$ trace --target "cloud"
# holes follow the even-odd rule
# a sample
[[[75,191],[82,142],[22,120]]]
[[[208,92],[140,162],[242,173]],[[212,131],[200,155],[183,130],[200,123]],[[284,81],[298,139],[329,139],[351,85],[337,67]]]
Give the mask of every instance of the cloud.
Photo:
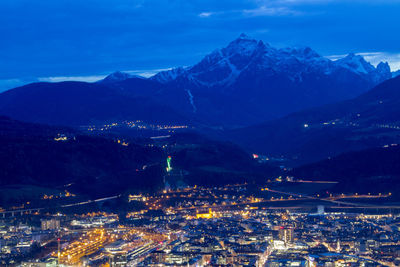
[[[257,8],[251,9],[247,9],[243,10],[243,13],[248,15],[255,16],[279,16],[294,15],[298,15],[302,14],[302,12],[286,7],[269,7],[264,5]]]
[[[323,0],[255,0],[256,2],[263,3],[270,3],[282,5],[318,5],[322,4],[339,3],[353,3],[370,4],[379,5],[388,4],[399,3],[400,1],[400,0],[378,0],[380,1],[374,0]]]
[[[158,68],[158,69],[140,70],[134,70],[122,71],[124,72],[135,75],[137,75],[148,78],[158,73],[158,72],[170,70],[173,68]]]
[[[335,0],[276,0],[272,2],[283,4],[320,4],[333,2]]]
[[[48,77],[44,77],[38,78],[39,81],[44,82],[53,82],[72,81],[93,82],[94,82],[102,79],[107,76],[105,75],[93,75],[89,76],[64,76]]]
[[[214,14],[214,12],[201,12],[198,16],[202,18],[210,17],[210,16]]]
[[[286,3],[286,1],[280,2],[282,1],[255,1],[255,3],[235,8],[220,10],[204,11],[198,14],[198,17],[205,18],[218,15],[218,16],[223,15],[231,15],[235,18],[245,16],[245,17],[260,16],[277,16],[298,15],[303,14],[303,12],[296,10]]]

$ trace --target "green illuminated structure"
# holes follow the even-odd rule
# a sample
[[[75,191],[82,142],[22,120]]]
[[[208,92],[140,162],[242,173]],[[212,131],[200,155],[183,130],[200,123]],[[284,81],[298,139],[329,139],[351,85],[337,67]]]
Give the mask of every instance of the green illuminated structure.
[[[168,156],[167,159],[167,169],[166,167],[167,172],[170,172],[172,170],[171,163],[171,158],[172,160],[171,156]]]

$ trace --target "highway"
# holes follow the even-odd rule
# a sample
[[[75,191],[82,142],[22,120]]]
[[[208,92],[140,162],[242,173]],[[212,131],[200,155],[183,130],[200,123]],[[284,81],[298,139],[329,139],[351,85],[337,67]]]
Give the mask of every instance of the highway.
[[[77,206],[100,202],[118,198],[122,195],[117,195],[115,196],[108,197],[85,201],[76,203],[61,205],[53,207],[53,206],[37,208],[20,209],[10,210],[1,211],[0,213],[3,217],[4,218],[6,214],[11,214],[11,216],[16,216],[14,215],[18,214],[22,215],[28,213],[37,212],[51,208],[64,208]]]
[[[306,199],[319,200],[333,203],[341,205],[344,205],[358,207],[372,207],[373,205],[368,204],[364,204],[348,202],[335,200],[336,199],[331,197],[326,198],[322,198],[312,197],[307,195],[295,193],[285,192],[266,188],[265,190],[270,192],[287,195],[292,196],[296,196],[300,198]],[[379,198],[388,197],[390,194],[386,195],[372,195],[374,196],[369,195],[365,195],[364,199],[365,198]],[[361,196],[355,194],[353,195],[346,195],[348,196],[340,195],[343,196],[342,198],[361,198]],[[337,199],[341,198],[340,197],[335,198]]]

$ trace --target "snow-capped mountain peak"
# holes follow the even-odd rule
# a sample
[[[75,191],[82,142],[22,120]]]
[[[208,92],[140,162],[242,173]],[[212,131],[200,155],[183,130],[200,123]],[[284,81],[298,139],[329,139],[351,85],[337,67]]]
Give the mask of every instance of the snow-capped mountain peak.
[[[239,39],[253,39],[251,38],[246,34],[244,33],[241,33],[238,38]]]
[[[287,76],[292,82],[301,81],[304,74],[311,73],[326,75],[330,75],[336,71],[349,71],[361,76],[371,82],[377,83],[391,77],[390,67],[386,63],[379,64],[376,68],[368,62],[360,55],[352,53],[341,59],[334,61],[320,55],[309,47],[290,47],[277,49],[262,41],[251,38],[245,34],[241,34],[238,38],[229,43],[226,47],[214,51],[203,58],[199,63],[185,69],[181,68],[159,73],[151,78],[165,84],[171,82],[180,77],[195,83],[199,86],[205,86],[209,87],[218,86],[230,86],[239,78],[244,71],[261,71],[265,73],[280,73]]]
[[[222,49],[222,52],[228,56],[234,54],[251,55],[257,49],[258,45],[259,42],[257,40],[253,39],[242,33],[239,37],[230,43],[229,44],[226,48]]]
[[[179,76],[185,73],[185,68],[181,67],[177,67],[170,70],[160,72],[151,77],[151,79],[155,80],[161,83],[166,83],[174,80]]]
[[[386,73],[391,71],[390,67],[388,63],[389,62],[381,62],[377,65],[376,70],[380,73]]]
[[[320,58],[321,56],[316,52],[309,47],[286,47],[288,48],[283,48],[279,50],[281,53],[287,56],[293,56],[300,59],[309,59]]]
[[[339,68],[340,67],[345,68],[355,73],[366,76],[376,84],[388,79],[392,77],[392,76],[389,64],[386,62],[380,62],[376,68],[370,63],[365,60],[363,56],[354,54],[355,53],[351,53],[343,58],[336,61],[335,62]]]
[[[127,73],[125,72],[117,71],[113,73],[112,73],[106,77],[102,80],[98,81],[104,83],[110,83],[122,81],[132,78],[141,78],[143,79],[144,77]]]
[[[350,53],[345,57],[336,61],[337,64],[343,67],[353,71],[356,72],[366,74],[373,72],[375,70],[374,66],[365,60],[361,55],[357,55],[353,53]]]

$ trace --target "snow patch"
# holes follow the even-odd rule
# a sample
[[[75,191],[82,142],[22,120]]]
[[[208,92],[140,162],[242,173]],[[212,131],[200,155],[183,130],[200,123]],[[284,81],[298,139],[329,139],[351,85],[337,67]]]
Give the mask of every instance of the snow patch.
[[[189,97],[189,101],[193,108],[193,112],[196,113],[197,109],[194,103],[194,98],[190,90],[188,89],[185,91],[187,92]]]

